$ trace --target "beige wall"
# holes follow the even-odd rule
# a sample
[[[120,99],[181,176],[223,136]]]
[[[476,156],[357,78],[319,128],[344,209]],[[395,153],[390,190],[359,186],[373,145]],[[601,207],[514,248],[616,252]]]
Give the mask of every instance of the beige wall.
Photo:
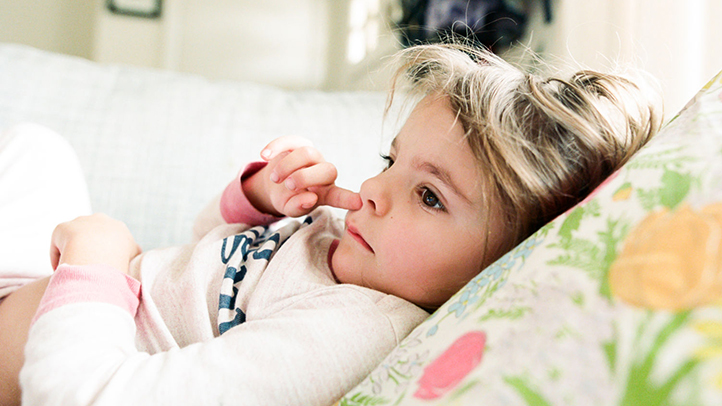
[[[394,0],[266,0],[261,2],[254,0],[165,0],[162,19],[140,21],[136,19],[114,15],[102,7],[98,8],[96,36],[94,44],[94,59],[101,62],[134,64],[200,74],[215,79],[250,80],[294,89],[317,88],[330,90],[343,89],[370,89],[383,87],[387,80],[378,70],[381,58],[396,50],[396,42],[385,25],[378,30],[383,37],[373,54],[369,54],[362,63],[352,64],[346,60],[346,45],[349,28],[350,3],[379,3],[376,17],[387,18]]]
[[[89,58],[92,53],[92,47],[96,0],[0,0],[0,41],[25,44],[41,49]]]
[[[152,20],[115,15],[103,7],[97,9],[97,33],[94,43],[93,58],[99,62],[132,64],[200,74],[213,79],[249,80],[291,88],[317,88],[323,85],[326,72],[328,41],[328,0],[266,0],[261,2],[254,0],[165,0],[162,18]]]
[[[613,68],[616,64],[632,64],[649,72],[659,80],[664,94],[666,116],[671,116],[681,109],[698,90],[722,68],[722,26],[718,21],[722,13],[722,2],[714,0],[554,0],[554,23],[550,27],[539,23],[535,25],[536,33],[530,41],[532,50],[541,50],[543,56],[553,63],[558,59],[570,64],[597,69]]]
[[[81,56],[102,62],[125,63],[197,73],[213,78],[250,80],[293,88],[356,89],[384,88],[385,76],[378,73],[381,59],[396,50],[396,41],[386,26],[381,28],[378,48],[359,64],[350,63],[345,55],[351,3],[368,0],[164,0],[163,18],[150,20],[111,14],[104,6],[105,0],[0,0],[0,41],[17,42],[47,50]],[[554,0],[554,20],[552,25],[543,24],[538,13],[531,25],[532,34],[525,42],[554,64],[557,59],[593,68],[605,68],[617,61],[636,63],[659,78],[664,88],[668,114],[675,112],[713,75],[722,68],[722,26],[715,21],[722,13],[722,2],[714,0]],[[380,0],[382,17],[390,15],[393,0]]]
[[[104,63],[117,63],[148,67],[163,68],[163,28],[161,19],[151,19],[125,16],[111,13],[103,6],[104,0],[92,0],[98,2],[95,15],[95,33],[91,48],[91,59]]]
[[[292,88],[315,88],[322,85],[326,71],[326,55],[329,34],[327,22],[329,18],[326,0],[215,0],[211,3],[206,0],[185,0],[174,11],[173,18],[166,21],[167,67],[181,71],[202,73],[212,78],[231,79],[245,79],[252,78],[256,81]]]

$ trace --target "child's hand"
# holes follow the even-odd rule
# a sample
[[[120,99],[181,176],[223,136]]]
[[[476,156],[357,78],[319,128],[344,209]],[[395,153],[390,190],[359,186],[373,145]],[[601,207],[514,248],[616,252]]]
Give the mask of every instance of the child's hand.
[[[300,137],[282,137],[276,139],[267,145],[261,153],[262,158],[270,163],[263,169],[270,203],[275,211],[288,216],[295,217],[307,214],[316,207],[326,205],[349,210],[358,210],[361,206],[361,200],[358,194],[336,186],[337,171],[334,165],[325,161],[320,152],[311,145],[310,141]]]
[[[104,214],[94,214],[92,215],[79,217],[71,221],[59,224],[54,230],[51,240],[51,263],[54,270],[61,263],[72,265],[82,265],[99,264],[111,266],[124,273],[128,273],[130,260],[142,252],[125,224]]]

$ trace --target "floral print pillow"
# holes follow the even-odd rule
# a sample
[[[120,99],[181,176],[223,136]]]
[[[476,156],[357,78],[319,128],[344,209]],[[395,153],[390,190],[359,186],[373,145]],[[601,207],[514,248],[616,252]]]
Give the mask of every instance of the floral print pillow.
[[[363,382],[341,399],[339,405],[557,405],[722,405],[722,73],[712,80],[647,146],[581,204],[550,223],[477,276],[406,338]]]

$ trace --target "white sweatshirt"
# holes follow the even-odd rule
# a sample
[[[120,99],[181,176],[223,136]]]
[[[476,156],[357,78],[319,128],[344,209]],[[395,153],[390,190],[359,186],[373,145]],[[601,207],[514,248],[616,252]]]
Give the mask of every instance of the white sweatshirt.
[[[246,226],[274,220],[255,211],[245,197],[237,180],[197,218],[196,230],[205,235],[196,244],[148,251],[131,262],[130,277],[106,266],[60,266],[54,274],[42,300],[29,335],[21,378],[24,405],[329,405],[360,382],[428,313],[405,300],[359,286],[336,283],[328,264],[329,244],[343,233],[343,222],[333,217],[328,209],[317,209],[305,219],[294,220],[272,232]]]

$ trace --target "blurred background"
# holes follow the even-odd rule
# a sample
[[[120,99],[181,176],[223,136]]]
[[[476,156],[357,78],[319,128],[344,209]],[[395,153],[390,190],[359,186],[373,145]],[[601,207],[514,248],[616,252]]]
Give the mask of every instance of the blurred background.
[[[385,58],[401,47],[419,41],[435,41],[442,33],[453,31],[485,44],[510,61],[523,64],[539,64],[523,51],[528,48],[538,54],[543,62],[562,63],[604,70],[618,63],[631,63],[648,71],[658,78],[664,92],[667,116],[677,112],[703,84],[722,68],[722,2],[715,0],[263,0],[0,0],[0,41],[24,44],[50,51],[72,55],[103,63],[125,64],[199,74],[212,79],[253,81],[290,89],[349,90],[385,90],[389,72],[383,69]]]

